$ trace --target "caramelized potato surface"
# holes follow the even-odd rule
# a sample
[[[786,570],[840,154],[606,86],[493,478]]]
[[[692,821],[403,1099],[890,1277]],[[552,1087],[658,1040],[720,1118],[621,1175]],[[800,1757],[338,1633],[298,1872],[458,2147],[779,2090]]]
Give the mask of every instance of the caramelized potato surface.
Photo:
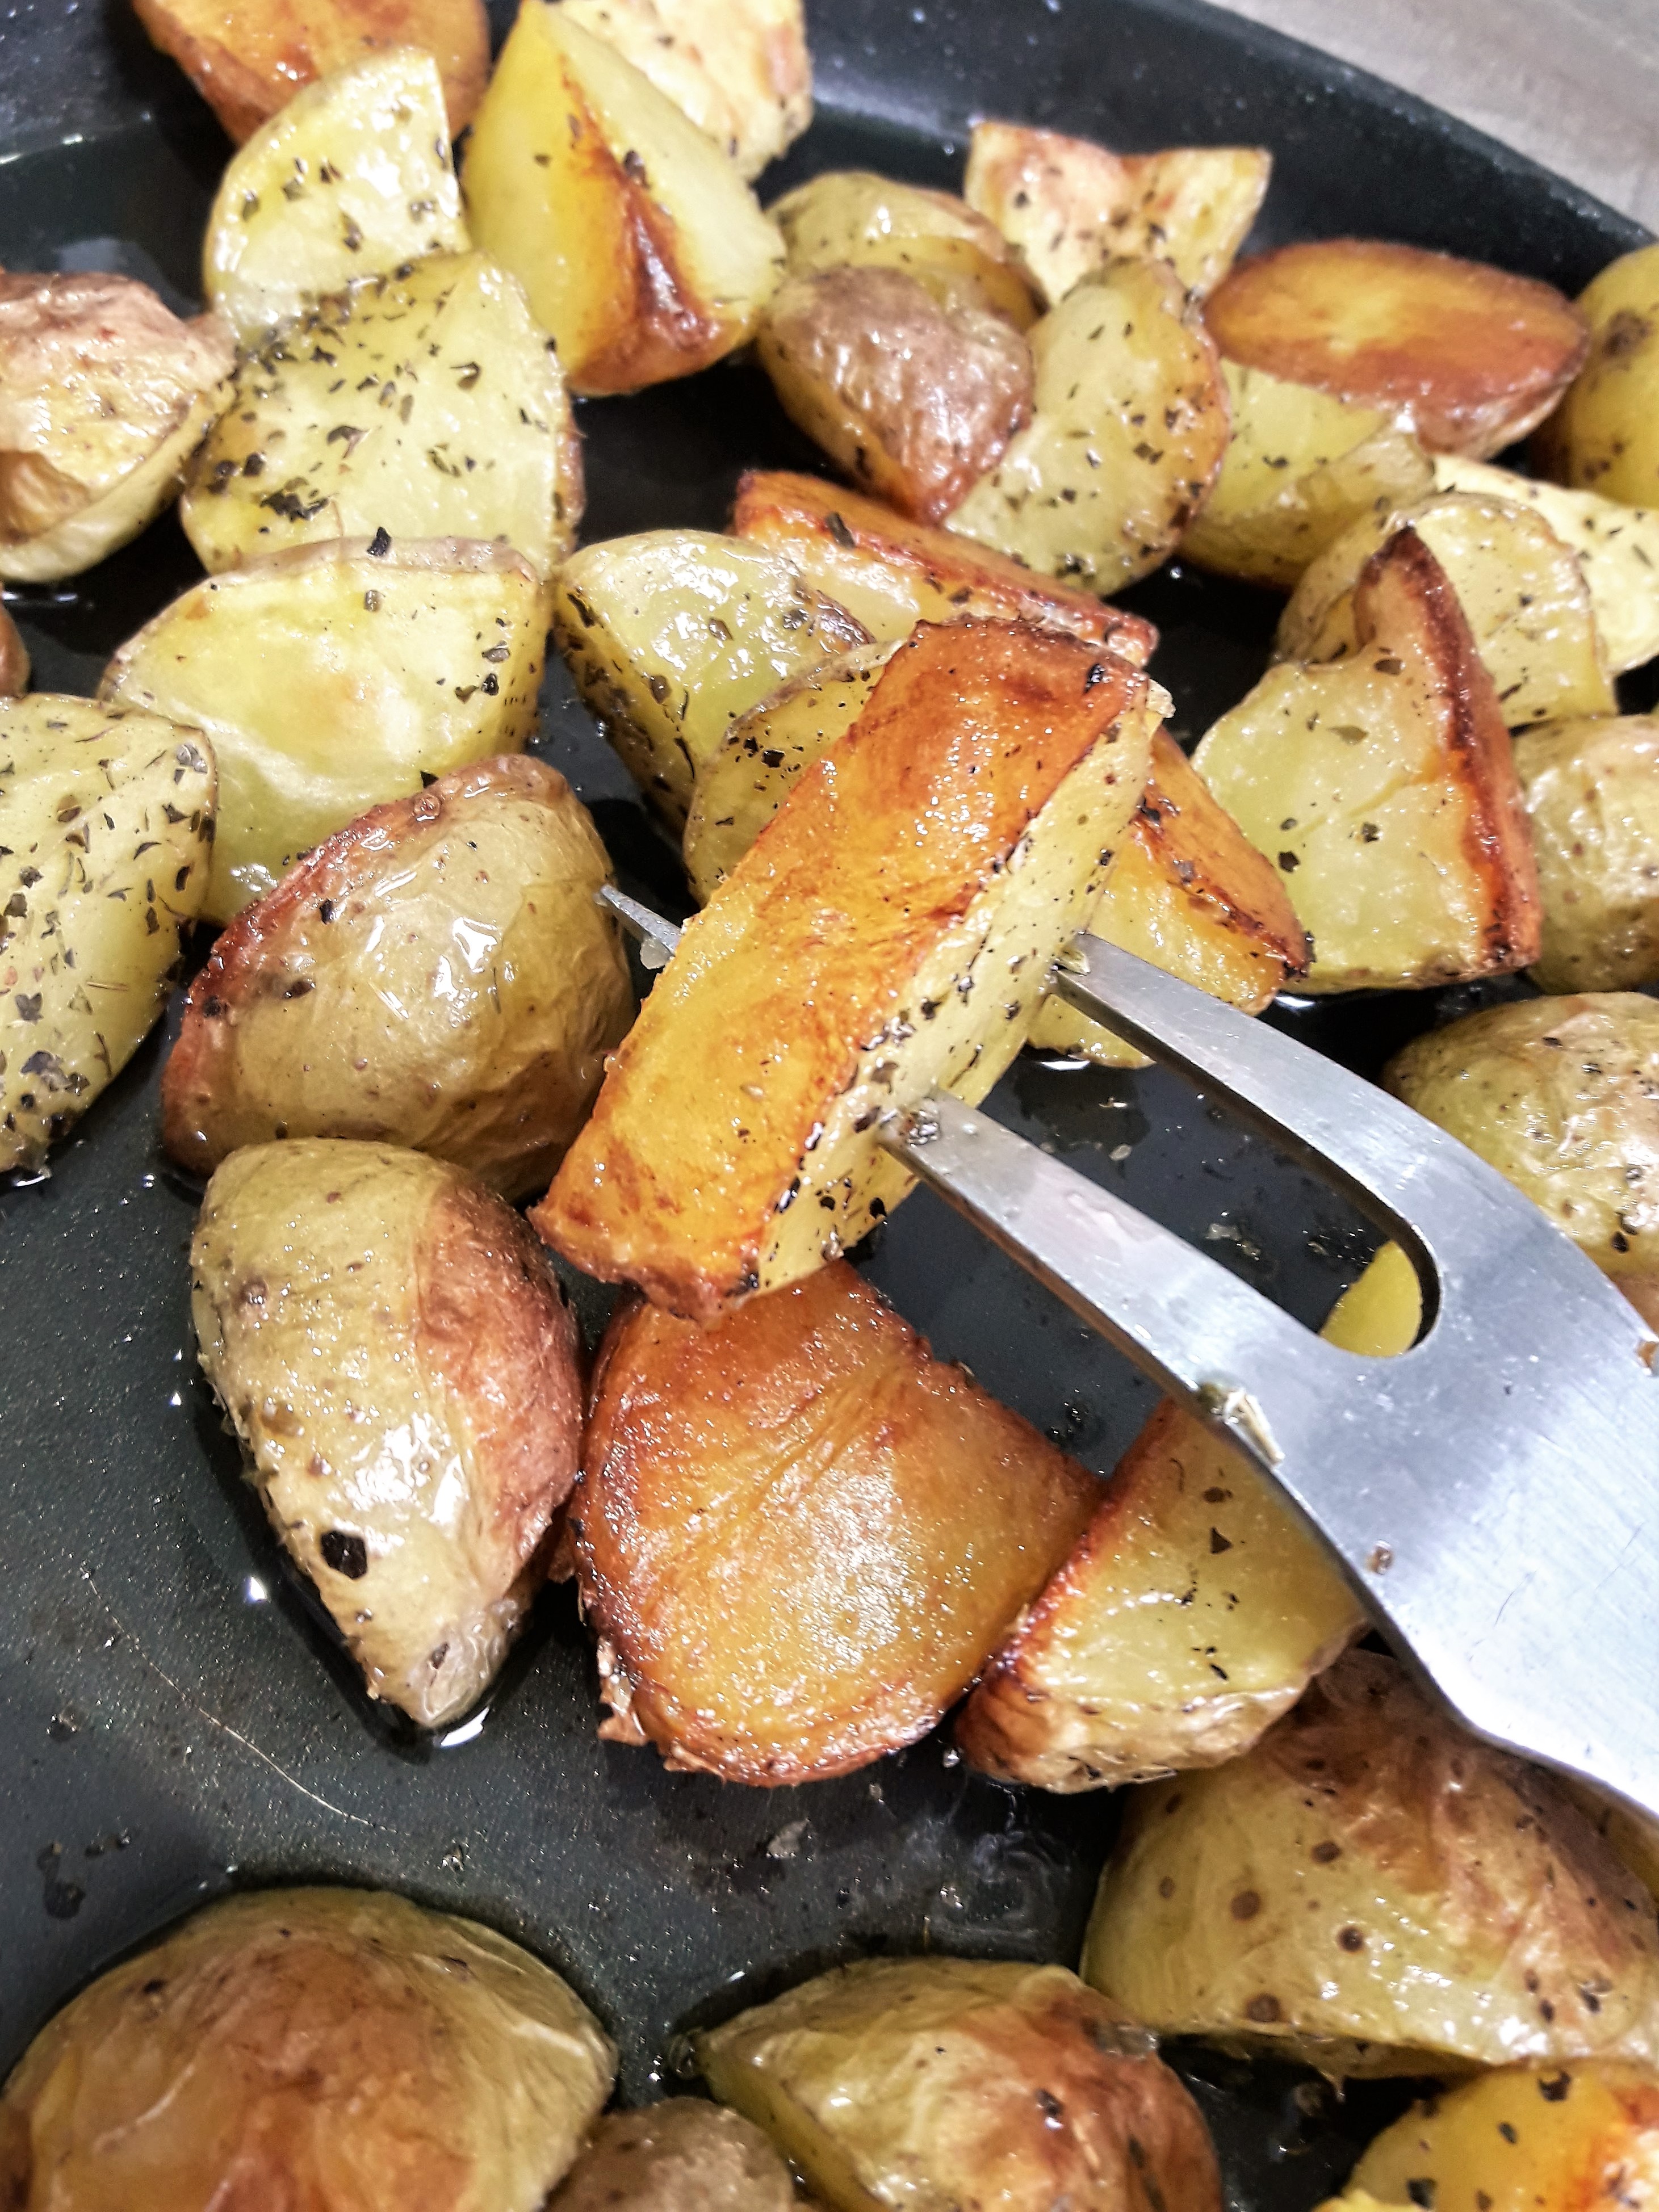
[[[0,697],[13,698],[20,696],[27,690],[31,675],[30,661],[26,646],[9,614],[0,606]]]
[[[1406,418],[1425,447],[1486,458],[1524,435],[1547,415],[1583,362],[1589,342],[1584,317],[1553,287],[1484,264],[1381,240],[1340,238],[1297,243],[1238,264],[1212,296],[1206,313],[1210,331],[1228,358]]]
[[[637,1283],[658,1304],[704,1319],[754,1291],[781,1286],[839,1255],[904,1197],[911,1181],[870,1134],[878,1116],[916,1104],[937,1085],[976,1103],[1024,1042],[1052,960],[1080,925],[1144,784],[1152,733],[1165,701],[1141,673],[1077,640],[1012,625],[921,626],[892,658],[852,732],[813,767],[684,935],[611,1066],[593,1115],[533,1218],[541,1233],[589,1274]]]
[[[903,184],[867,171],[831,171],[820,173],[783,196],[768,211],[784,237],[790,275],[806,276],[839,268],[880,268],[905,272],[921,283],[942,305],[969,305],[1002,316],[1024,331],[1036,319],[1037,308],[1029,283],[995,226],[953,194]]]
[[[1477,2066],[1606,2057],[1653,2062],[1659,2047],[1659,1937],[1651,1899],[1627,1876],[1576,1805],[1541,1771],[1476,1741],[1439,1715],[1392,1660],[1358,1649],[1340,1658],[1250,1753],[1217,1769],[1143,1787],[1133,1798],[1116,1853],[1103,1875],[1080,1968],[1085,1978],[1155,2028],[1316,2065],[1331,2075],[1453,2073]]]
[[[1659,506],[1659,246],[1650,245],[1614,259],[1587,288],[1577,305],[1590,330],[1588,356],[1560,406],[1538,434],[1537,449],[1545,470],[1567,486],[1594,490],[1606,498],[1647,507]]]
[[[1543,910],[1543,945],[1532,973],[1543,990],[1560,994],[1629,990],[1659,981],[1659,717],[1634,715],[1562,722],[1526,732],[1516,741],[1515,757],[1530,823]]]
[[[725,150],[743,178],[751,179],[805,131],[812,118],[811,70],[801,0],[562,0],[563,15],[610,44]]]
[[[800,2212],[792,2174],[761,2130],[734,2112],[692,2096],[676,2096],[636,2111],[613,2112],[602,2118],[547,2212]]]

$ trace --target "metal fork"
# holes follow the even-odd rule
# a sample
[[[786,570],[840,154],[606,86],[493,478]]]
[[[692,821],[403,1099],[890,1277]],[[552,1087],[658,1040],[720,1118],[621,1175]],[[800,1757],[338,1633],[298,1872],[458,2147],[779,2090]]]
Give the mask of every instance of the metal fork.
[[[889,1118],[883,1144],[1207,1425],[1272,1477],[1338,1559],[1381,1628],[1478,1735],[1589,1782],[1659,1819],[1659,1345],[1638,1313],[1579,1249],[1486,1162],[1395,1099],[1293,1040],[1106,941],[1085,934],[1054,973],[1058,994],[1155,1059],[1193,1077],[1339,1191],[1411,1255],[1423,1286],[1425,1327],[1413,1349],[1394,1359],[1362,1358],[1319,1338],[1210,1258],[1112,1194],[943,1091]],[[607,900],[634,934],[672,954],[680,933],[637,902],[610,890]]]

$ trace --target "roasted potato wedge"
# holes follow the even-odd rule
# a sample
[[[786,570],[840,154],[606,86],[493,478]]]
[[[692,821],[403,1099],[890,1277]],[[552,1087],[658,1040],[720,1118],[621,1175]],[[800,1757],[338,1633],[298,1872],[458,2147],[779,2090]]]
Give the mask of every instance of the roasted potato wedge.
[[[1334,1665],[1252,1751],[1223,1766],[1138,1790],[1099,1892],[1080,1967],[1085,1978],[1162,2033],[1183,2033],[1316,2065],[1331,2075],[1452,2073],[1476,2066],[1604,2057],[1651,2062],[1659,2042],[1659,1933],[1650,1898],[1629,1878],[1580,1811],[1543,1772],[1469,1738],[1428,1703],[1392,1659],[1355,1649]]]
[[[1387,516],[1370,516],[1353,526],[1304,571],[1279,624],[1275,650],[1277,658],[1315,662],[1351,658],[1359,650],[1354,611],[1355,585],[1366,562],[1401,525],[1409,524],[1441,567],[1455,592],[1494,686],[1504,720],[1511,729],[1552,719],[1613,714],[1618,705],[1588,585],[1578,556],[1531,507],[1471,493],[1448,490]]]
[[[1636,993],[1607,993],[1529,1001],[1486,1009],[1418,1037],[1389,1063],[1383,1079],[1407,1103],[1485,1158],[1554,1220],[1650,1318],[1659,1322],[1659,1001]]]
[[[1536,440],[1539,457],[1547,471],[1568,486],[1594,490],[1604,497],[1637,506],[1659,507],[1659,246],[1650,246],[1618,258],[1599,274],[1580,297],[1577,308],[1589,327],[1589,349],[1576,380]]]
[[[548,0],[524,0],[473,127],[465,159],[465,198],[475,242],[521,279],[538,320],[553,335],[570,388],[581,394],[623,392],[701,370],[750,338],[783,270],[783,243],[726,154],[617,49]]]
[[[641,2110],[611,2112],[603,2117],[547,2212],[799,2212],[791,2171],[760,2130],[737,2112],[697,2097],[671,2097]]]
[[[969,204],[990,220],[1017,252],[1047,306],[1055,305],[1084,276],[1122,256],[1168,260],[1189,291],[1206,295],[1230,269],[1266,195],[1273,157],[1261,147],[1181,148],[1144,155],[1120,155],[1089,141],[1011,124],[982,121],[974,126],[963,190]]]
[[[870,640],[861,623],[808,583],[791,562],[763,550],[709,532],[665,530],[588,545],[567,562],[555,581],[551,633],[579,690],[652,806],[676,836],[684,829],[696,775],[720,744],[731,721],[800,672]]]
[[[219,761],[220,805],[204,916],[222,922],[271,888],[296,857],[370,806],[418,790],[425,780],[483,757],[521,749],[535,729],[544,647],[544,598],[536,573],[514,551],[463,539],[393,543],[383,531],[375,538],[291,548],[201,584],[172,604],[115,654],[99,688],[101,702],[159,712],[206,730]]]
[[[1232,428],[1219,476],[1204,507],[1187,529],[1180,550],[1204,568],[1289,592],[1311,561],[1362,518],[1388,514],[1433,490],[1435,465],[1388,411],[1353,405],[1333,395],[1230,362],[1222,363]]]
[[[9,613],[0,606],[0,698],[17,698],[27,690],[31,675],[29,656],[22,638]]]
[[[41,1169],[48,1152],[125,1064],[158,1018],[179,963],[182,934],[199,913],[208,878],[217,782],[211,753],[198,733],[149,714],[102,710],[84,701],[45,694],[0,702],[0,1170]]]
[[[286,1138],[342,1137],[409,1146],[457,1164],[510,1198],[545,1184],[597,1095],[605,1058],[630,1026],[634,998],[615,923],[596,900],[610,864],[589,817],[557,772],[531,758],[507,757],[454,771],[419,793],[377,808],[325,841],[231,923],[193,983],[162,1084],[164,1140],[173,1157],[195,1172],[210,1173],[238,1147]]]
[[[207,1187],[191,1246],[192,1313],[201,1364],[234,1426],[275,1529],[336,1620],[373,1696],[395,1705],[423,1727],[437,1728],[463,1714],[489,1686],[543,1579],[537,1553],[578,1472],[581,1429],[580,1337],[563,1292],[537,1242],[507,1206],[451,1165],[411,1152],[366,1144],[307,1139],[243,1148],[218,1168]]]
[[[902,271],[922,283],[942,305],[968,305],[1006,317],[1023,331],[1035,323],[1038,311],[1031,288],[996,227],[954,195],[896,182],[867,171],[823,172],[782,197],[768,211],[785,238],[789,274],[801,276],[846,267],[875,267]]]
[[[1543,911],[1542,949],[1532,973],[1542,989],[1557,994],[1627,990],[1659,981],[1659,718],[1647,716],[1562,722],[1527,732],[1516,741],[1515,759],[1529,817]]]
[[[948,526],[1035,569],[1109,594],[1151,572],[1173,547],[1207,496],[1229,440],[1226,395],[1215,352],[1174,272],[1158,262],[1126,260],[1085,278],[1030,331],[1036,368],[1035,417],[948,518]]]
[[[1060,1966],[937,1957],[863,1960],[819,1977],[696,2039],[697,2059],[715,2094],[763,2125],[833,2212],[995,2205],[1010,2212],[1219,2212],[1220,2190],[1213,2153],[1197,2106],[1139,2028]]]
[[[966,617],[1000,621],[1023,620],[1107,645],[1120,657],[1144,667],[1157,643],[1157,632],[1142,617],[1103,603],[1093,594],[1036,575],[1012,560],[951,533],[907,520],[881,503],[816,478],[787,472],[751,471],[740,479],[731,525],[734,533],[788,559],[817,587],[848,610],[877,641],[898,641],[921,620],[945,623]]]
[[[509,544],[545,580],[573,549],[584,502],[580,447],[556,358],[529,311],[518,281],[483,255],[429,255],[397,276],[368,278],[313,309],[241,361],[228,404],[193,459],[180,516],[198,556],[211,574],[293,544],[391,532],[394,538],[462,538]]]
[[[232,1895],[207,1906],[84,1988],[36,2037],[0,2097],[0,2185],[9,2205],[60,2203],[153,2212],[237,2202],[402,2212],[415,2205],[538,2212],[609,2094],[617,2054],[595,2019],[566,1983],[531,1954],[477,1923],[424,1910],[395,1895],[341,1888],[308,1887]]]
[[[533,1218],[541,1233],[591,1275],[635,1282],[655,1301],[688,1317],[709,1318],[754,1291],[780,1287],[840,1255],[904,1197],[912,1181],[869,1133],[878,1115],[915,1104],[938,1084],[975,1103],[1012,1060],[1027,1034],[1053,958],[1079,927],[1146,781],[1151,735],[1166,701],[1142,673],[1078,640],[1011,625],[921,626],[889,663],[854,730],[811,770],[684,936],[608,1073],[596,1109]]]
[[[1314,949],[1304,989],[1326,993],[1365,987],[1421,988],[1525,967],[1538,957],[1541,926],[1536,869],[1502,711],[1453,589],[1423,541],[1405,526],[1365,565],[1355,592],[1357,652],[1342,663],[1279,665],[1205,737],[1194,757],[1195,768],[1251,841],[1278,864]]]
[[[441,82],[431,55],[404,46],[369,55],[303,88],[252,136],[226,168],[208,219],[204,252],[204,292],[246,346],[361,277],[390,272],[426,254],[465,252],[470,247],[451,157]]]
[[[1554,287],[1482,264],[1376,240],[1339,238],[1296,243],[1237,264],[1213,293],[1206,309],[1209,329],[1227,358],[1407,419],[1425,447],[1485,459],[1521,438],[1547,415],[1584,362],[1589,339],[1584,317]]]
[[[1102,1496],[1087,1534],[996,1654],[956,1722],[957,1742],[970,1763],[999,1778],[1066,1792],[1150,1779],[1181,1770],[1213,1766],[1246,1752],[1366,1626],[1366,1616],[1341,1572],[1283,1502],[1276,1486],[1173,1403],[1164,1402],[1141,1431]],[[1377,1358],[1409,1350],[1421,1323],[1421,1292],[1413,1267],[1398,1246],[1387,1245],[1333,1311],[1322,1334],[1346,1349]]]
[[[181,323],[146,286],[123,276],[103,275],[0,274],[0,576],[41,583],[78,574],[136,537],[171,499],[189,455],[222,404],[234,349],[229,329],[216,313]]]
[[[918,521],[936,522],[957,505],[1031,419],[1036,370],[1030,347],[1006,319],[975,305],[941,305],[919,279],[897,268],[843,266],[787,278],[770,302],[756,348],[784,410],[856,483]]]

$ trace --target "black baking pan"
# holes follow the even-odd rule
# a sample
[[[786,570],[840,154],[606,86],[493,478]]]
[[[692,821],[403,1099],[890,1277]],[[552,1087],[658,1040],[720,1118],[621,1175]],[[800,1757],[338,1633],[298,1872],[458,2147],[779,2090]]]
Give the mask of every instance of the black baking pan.
[[[594,1662],[568,1590],[548,1594],[483,1715],[431,1741],[379,1716],[276,1548],[193,1359],[185,1255],[198,1192],[160,1153],[156,1091],[167,1037],[155,1036],[35,1182],[0,1191],[0,2071],[88,1976],[194,1903],[234,1885],[308,1879],[390,1886],[495,1923],[564,1970],[617,2036],[629,2100],[676,2085],[684,2031],[834,1958],[924,1947],[1072,1961],[1116,1816],[1112,1797],[1012,1792],[970,1776],[940,1733],[844,1780],[765,1793],[665,1772],[652,1753],[598,1743]],[[958,183],[969,119],[986,112],[1078,131],[1128,151],[1193,142],[1265,143],[1277,165],[1255,244],[1360,232],[1486,258],[1574,290],[1644,234],[1540,169],[1373,79],[1191,0],[823,0],[812,23],[818,120],[761,187],[767,195],[824,167],[861,165],[930,185]],[[120,0],[22,0],[0,27],[0,262],[9,267],[118,268],[192,301],[203,221],[228,145],[181,76],[148,48]],[[1000,1087],[993,1110],[1232,1264],[1306,1320],[1317,1321],[1370,1252],[1370,1234],[1340,1203],[1169,1076],[1061,1069],[1027,1058]],[[1152,1407],[1149,1388],[1049,1297],[923,1191],[860,1256],[873,1279],[933,1343],[1096,1468],[1107,1472]],[[817,465],[752,368],[732,366],[629,399],[584,404],[592,538],[661,524],[720,525],[744,466]],[[1397,2087],[1334,2096],[1306,2076],[1177,2051],[1217,2132],[1234,2206],[1292,2212],[1318,2203],[1403,2094]],[[172,520],[71,586],[7,592],[43,688],[89,692],[110,651],[195,574]],[[1174,568],[1130,595],[1164,633],[1157,666],[1190,743],[1265,665],[1276,601]],[[686,902],[677,866],[556,666],[538,747],[588,801],[626,883],[677,911]],[[1416,1028],[1473,1002],[1468,994],[1365,999],[1273,1016],[1367,1073]],[[577,1286],[590,1329],[607,1297]]]

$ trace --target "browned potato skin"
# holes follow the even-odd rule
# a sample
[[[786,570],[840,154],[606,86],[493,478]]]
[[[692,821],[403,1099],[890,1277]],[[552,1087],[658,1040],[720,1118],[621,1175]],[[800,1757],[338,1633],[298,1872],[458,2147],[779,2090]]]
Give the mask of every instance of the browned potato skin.
[[[1425,447],[1485,459],[1525,434],[1547,414],[1583,362],[1589,343],[1585,319],[1555,288],[1480,264],[1382,241],[1349,238],[1304,242],[1239,264],[1206,303],[1206,322],[1224,356],[1291,381],[1316,386],[1360,404],[1402,410]]]
[[[693,2097],[672,2097],[641,2110],[614,2112],[604,2116],[547,2212],[799,2212],[792,2172],[757,2127],[732,2110]]]
[[[1145,619],[1103,602],[1093,594],[1036,574],[1006,556],[956,534],[907,519],[880,501],[815,477],[787,471],[750,471],[739,482],[731,523],[732,532],[792,559],[813,584],[850,609],[878,640],[904,635],[917,619],[942,623],[965,618],[1022,622],[1060,629],[1103,646],[1136,666],[1145,667],[1158,643],[1158,632]]]
[[[302,87],[380,47],[416,46],[432,52],[441,76],[451,135],[458,134],[471,119],[483,94],[489,68],[489,28],[483,0],[134,0],[135,10],[155,46],[178,62],[234,143],[240,143]]]
[[[595,1366],[581,1474],[570,1507],[584,1613],[598,1631],[607,1739],[657,1745],[668,1765],[754,1784],[787,1784],[845,1773],[924,1735],[966,1688],[1008,1625],[1080,1535],[1098,1492],[1096,1480],[929,1349],[842,1261],[703,1328],[635,1302],[612,1320]]]
[[[1036,372],[1029,347],[1008,322],[976,307],[944,307],[917,278],[894,268],[846,266],[787,279],[773,299],[757,349],[786,412],[863,487],[919,521],[936,522],[955,507],[1030,418]]]
[[[22,639],[9,613],[0,607],[0,697],[18,697],[28,690],[31,671],[29,657]]]

